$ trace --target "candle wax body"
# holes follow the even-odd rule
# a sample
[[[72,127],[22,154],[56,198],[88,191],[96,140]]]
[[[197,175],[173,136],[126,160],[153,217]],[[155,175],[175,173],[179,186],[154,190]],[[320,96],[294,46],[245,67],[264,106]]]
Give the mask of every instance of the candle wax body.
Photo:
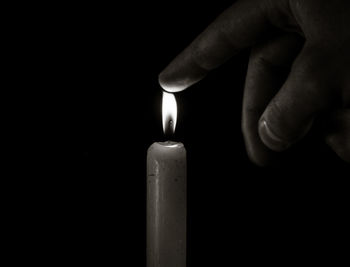
[[[147,157],[147,267],[186,267],[186,205],[186,150],[182,143],[169,142],[155,143],[149,147]]]

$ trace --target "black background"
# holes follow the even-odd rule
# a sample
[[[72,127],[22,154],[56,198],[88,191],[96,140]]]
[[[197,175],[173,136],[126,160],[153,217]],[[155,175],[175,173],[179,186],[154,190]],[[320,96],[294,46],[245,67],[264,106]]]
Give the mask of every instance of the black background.
[[[41,244],[37,252],[29,255],[37,260],[44,254],[50,258],[49,262],[66,262],[71,257],[77,262],[103,264],[108,261],[111,266],[145,266],[146,149],[154,142],[164,140],[161,122],[161,89],[158,83],[158,73],[233,1],[197,2],[167,2],[159,3],[137,3],[109,5],[89,3],[63,5],[49,8],[44,18],[37,21],[39,28],[36,34],[46,41],[34,44],[44,54],[40,96],[45,107],[37,111],[44,124],[42,131],[34,132],[41,145],[34,144],[22,157],[32,157],[30,151],[38,151],[39,156],[34,168],[46,179],[31,180],[27,183],[37,188],[32,195],[37,201],[29,206],[29,215],[22,216],[35,225],[23,231]],[[176,94],[179,111],[175,140],[185,143],[188,156],[188,266],[200,266],[211,263],[215,266],[231,266],[240,262],[271,263],[283,264],[307,257],[311,262],[342,255],[344,247],[339,244],[347,235],[348,192],[349,166],[340,160],[322,141],[322,136],[316,129],[299,144],[281,156],[285,158],[282,164],[273,168],[260,168],[252,164],[247,157],[240,128],[243,90],[249,50],[245,51],[186,91]]]

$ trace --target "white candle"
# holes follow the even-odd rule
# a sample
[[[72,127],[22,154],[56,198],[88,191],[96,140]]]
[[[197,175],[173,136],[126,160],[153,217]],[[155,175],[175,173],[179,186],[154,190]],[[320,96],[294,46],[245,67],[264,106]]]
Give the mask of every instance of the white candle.
[[[186,267],[186,214],[187,210],[186,185],[186,150],[182,143],[169,141],[165,142],[156,142],[149,147],[147,157],[147,267]],[[163,93],[163,126],[164,132],[174,132],[176,124],[176,104],[175,99],[172,94]]]

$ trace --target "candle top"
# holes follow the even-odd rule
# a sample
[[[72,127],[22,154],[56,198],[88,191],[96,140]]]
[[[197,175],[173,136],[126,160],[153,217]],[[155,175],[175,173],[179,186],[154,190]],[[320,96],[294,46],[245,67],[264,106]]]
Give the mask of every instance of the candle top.
[[[181,147],[185,146],[183,144],[179,142],[170,141],[167,141],[163,142],[156,142],[162,146],[169,147]]]
[[[186,153],[186,150],[183,144],[184,143],[178,142],[170,141],[167,141],[163,142],[156,142],[151,145],[148,150],[148,153],[154,155],[152,156],[159,155],[162,157],[164,157],[166,155],[173,157],[174,155],[178,155],[179,157],[182,153]]]
[[[186,151],[185,147],[182,143],[178,142],[170,141],[164,142],[156,142],[151,145],[148,149],[147,154],[147,162],[151,164],[155,164],[159,167],[166,165],[177,166],[185,163],[186,159]]]

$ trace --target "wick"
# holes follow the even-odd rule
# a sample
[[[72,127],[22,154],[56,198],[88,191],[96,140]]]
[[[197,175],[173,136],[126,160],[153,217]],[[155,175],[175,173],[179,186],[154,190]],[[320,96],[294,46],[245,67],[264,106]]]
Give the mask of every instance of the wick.
[[[165,127],[165,131],[164,133],[166,138],[171,138],[173,135],[174,134],[173,129],[173,122],[174,124],[173,120],[169,120],[166,129]]]

